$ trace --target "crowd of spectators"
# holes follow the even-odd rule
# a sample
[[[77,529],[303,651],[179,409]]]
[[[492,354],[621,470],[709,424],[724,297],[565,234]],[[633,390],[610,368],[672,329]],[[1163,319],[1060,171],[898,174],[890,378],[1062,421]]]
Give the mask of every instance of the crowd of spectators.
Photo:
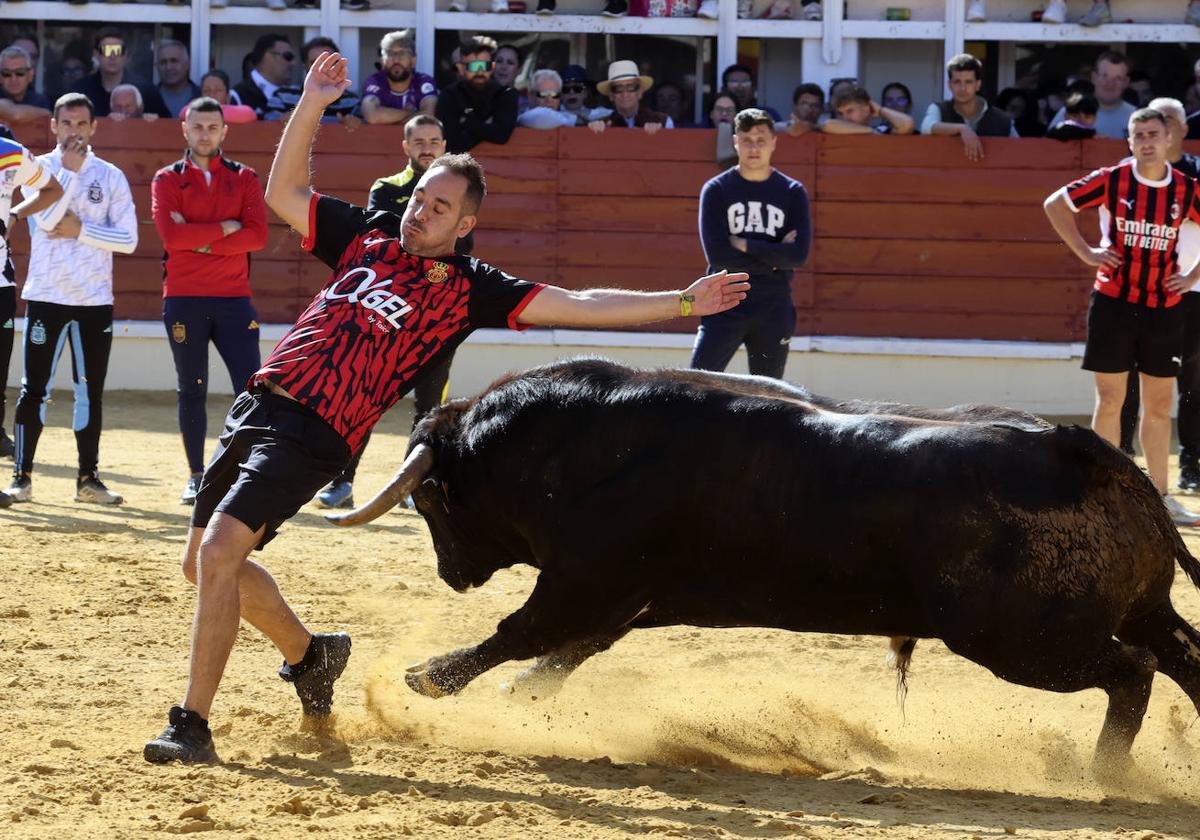
[[[952,134],[961,137],[967,158],[983,158],[983,138],[994,136],[1057,138],[1124,137],[1129,114],[1158,96],[1178,96],[1189,111],[1189,138],[1200,138],[1200,61],[1193,68],[1195,82],[1185,91],[1157,89],[1154,78],[1133,68],[1128,57],[1110,50],[1062,80],[1021,79],[1022,86],[1003,88],[992,102],[984,97],[984,65],[969,53],[953,57],[945,71],[950,98],[917,105],[909,88],[899,81],[885,84],[877,97],[855,78],[833,79],[828,88],[805,82],[794,88],[791,111],[784,116],[759,98],[754,68],[740,63],[723,68],[717,90],[706,102],[699,121],[692,120],[690,89],[675,80],[651,77],[638,62],[619,58],[595,79],[583,65],[540,66],[515,46],[477,35],[454,49],[442,81],[418,71],[414,32],[389,31],[381,40],[375,62],[377,70],[327,108],[323,120],[353,127],[362,123],[402,125],[419,112],[437,116],[446,127],[448,147],[453,151],[469,149],[481,141],[505,142],[516,125],[537,129],[585,126],[598,133],[614,126],[640,128],[649,134],[678,127],[729,127],[737,111],[760,107],[776,120],[776,130],[795,136],[815,131],[838,134]],[[187,45],[176,40],[161,40],[153,50],[157,84],[131,77],[126,37],[114,27],[97,32],[86,63],[73,47],[62,56],[62,78],[53,85],[38,84],[38,41],[22,35],[0,51],[0,123],[12,124],[47,117],[52,103],[42,90],[85,93],[95,104],[97,115],[121,119],[178,118],[188,102],[203,94],[221,103],[227,123],[286,119],[300,98],[299,76],[322,52],[339,50],[335,40],[318,36],[297,47],[286,34],[266,33],[256,40],[235,83],[227,72],[215,68],[194,81]],[[717,159],[729,158],[732,142],[720,135]],[[801,6],[820,13],[820,3]]]

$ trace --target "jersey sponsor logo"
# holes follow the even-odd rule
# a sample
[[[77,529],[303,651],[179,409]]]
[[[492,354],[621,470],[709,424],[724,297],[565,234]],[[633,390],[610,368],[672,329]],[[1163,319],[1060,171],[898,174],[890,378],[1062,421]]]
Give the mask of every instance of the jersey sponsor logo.
[[[398,330],[402,325],[400,319],[415,308],[398,295],[388,290],[391,284],[391,278],[379,278],[374,270],[366,267],[355,267],[348,271],[328,286],[323,293],[323,298],[327,301],[345,300],[347,303],[358,304],[378,315]]]
[[[1165,225],[1155,224],[1144,220],[1117,218],[1115,222],[1116,229],[1122,236],[1122,243],[1125,247],[1167,251],[1173,248],[1179,230],[1171,225]]]
[[[390,241],[387,237],[382,237],[380,238],[364,238],[363,243],[363,247],[372,247],[372,246],[386,243]]]
[[[103,201],[103,193],[101,185],[99,181],[94,181],[87,187],[87,198],[91,203],[98,204]]]
[[[444,282],[448,275],[449,265],[443,262],[435,262],[431,268],[425,274],[425,279],[432,284],[436,284]]]
[[[29,337],[32,344],[39,345],[45,344],[46,340],[46,331],[44,325],[39,320],[34,322],[30,328]]]
[[[186,328],[184,324],[180,322],[177,322],[172,325],[171,330],[172,339],[177,343],[181,344],[186,341]]]
[[[786,218],[783,210],[772,205],[757,201],[735,202],[727,208],[727,217],[730,235],[740,235],[744,233],[760,233],[773,237],[782,229]]]
[[[108,334],[112,333],[112,326],[111,324],[105,328],[101,333]]]

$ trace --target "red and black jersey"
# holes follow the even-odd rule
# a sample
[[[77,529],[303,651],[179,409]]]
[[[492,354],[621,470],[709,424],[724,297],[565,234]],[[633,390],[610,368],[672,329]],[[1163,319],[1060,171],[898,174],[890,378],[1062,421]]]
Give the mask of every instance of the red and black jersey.
[[[1200,222],[1200,196],[1196,182],[1171,166],[1162,181],[1150,181],[1137,173],[1135,160],[1130,158],[1115,166],[1102,168],[1068,185],[1064,195],[1074,211],[1099,206],[1103,235],[1101,246],[1120,254],[1123,263],[1115,269],[1098,267],[1094,289],[1105,295],[1148,307],[1169,307],[1179,303],[1180,296],[1167,291],[1162,283],[1179,271],[1177,248],[1179,228],[1184,221]]]
[[[314,194],[309,211],[309,234],[302,246],[335,270],[332,276],[250,382],[268,379],[285,389],[299,402],[312,409],[345,438],[351,450],[357,452],[366,434],[386,411],[411,388],[420,372],[443,354],[451,352],[476,328],[503,327],[522,329],[516,317],[544,286],[517,279],[470,256],[420,257],[404,252],[399,239],[400,217],[391,213],[370,211],[328,196]]]

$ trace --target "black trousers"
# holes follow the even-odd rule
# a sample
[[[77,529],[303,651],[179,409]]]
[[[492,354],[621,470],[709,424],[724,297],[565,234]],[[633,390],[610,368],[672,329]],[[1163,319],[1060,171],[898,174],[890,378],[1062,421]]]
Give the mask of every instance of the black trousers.
[[[4,428],[7,383],[8,373],[14,341],[16,306],[16,290],[15,286],[0,287],[0,429]]]
[[[446,354],[424,373],[416,383],[413,390],[414,402],[413,428],[427,414],[442,403],[446,397],[449,375],[455,353],[451,352]],[[354,482],[357,469],[370,438],[370,433],[364,439],[360,448],[353,456],[343,471],[333,482]]]
[[[743,311],[742,306],[713,315],[703,317],[696,337],[689,366],[694,369],[723,372],[740,346],[746,345],[749,374],[778,378],[783,378],[796,319],[794,306],[789,295],[784,294],[755,301]]]
[[[102,396],[112,344],[112,306],[69,306],[30,300],[26,310],[26,326],[23,345],[23,380],[15,415],[14,437],[16,445],[14,472],[32,472],[37,444],[44,425],[45,411],[58,362],[66,344],[70,347],[74,387],[74,406],[73,427],[76,438],[80,475],[96,472],[102,423]]]
[[[1177,380],[1179,397],[1177,419],[1181,463],[1200,464],[1200,293],[1185,293],[1177,306],[1183,309],[1185,325],[1185,350]],[[1140,389],[1137,370],[1129,374],[1126,396],[1120,418],[1121,449],[1132,452],[1137,429],[1140,406]]]

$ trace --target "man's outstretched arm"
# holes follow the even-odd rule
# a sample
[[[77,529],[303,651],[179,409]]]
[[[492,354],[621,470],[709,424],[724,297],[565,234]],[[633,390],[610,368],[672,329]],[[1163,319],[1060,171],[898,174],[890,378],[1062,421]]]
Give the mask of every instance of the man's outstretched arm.
[[[305,239],[309,237],[309,209],[312,197],[310,162],[312,142],[326,106],[337,100],[350,85],[346,60],[337,53],[322,53],[311,67],[305,79],[302,95],[283,131],[270,173],[266,193],[266,203]]]
[[[728,273],[724,271],[698,279],[684,291],[658,292],[643,292],[609,289],[574,291],[548,286],[533,298],[516,318],[521,324],[549,326],[615,327],[671,319],[685,315],[710,315],[733,308],[745,298],[749,287],[746,273]]]

